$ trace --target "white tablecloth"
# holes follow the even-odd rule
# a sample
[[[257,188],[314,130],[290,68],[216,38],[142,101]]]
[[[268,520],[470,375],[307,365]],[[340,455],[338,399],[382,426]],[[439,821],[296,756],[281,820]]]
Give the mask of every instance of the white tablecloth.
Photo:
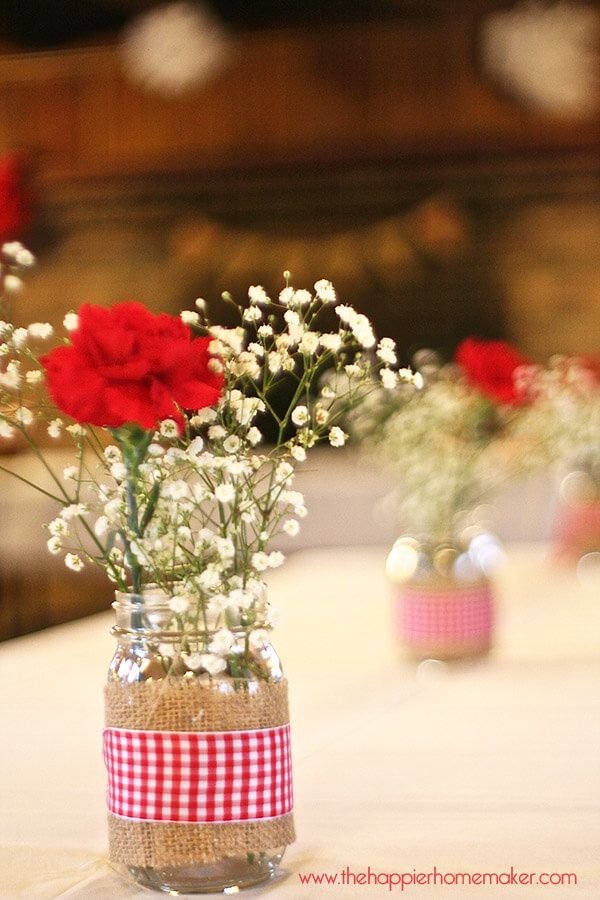
[[[576,873],[577,887],[407,887],[403,895],[415,898],[557,898],[561,900],[597,900],[600,896],[600,591],[579,585],[573,574],[548,567],[542,548],[514,547],[498,580],[500,615],[497,645],[491,658],[473,665],[416,667],[402,661],[391,632],[389,591],[383,572],[385,549],[326,549],[300,552],[270,578],[271,597],[285,612],[276,642],[291,683],[298,842],[286,853],[282,877],[261,890],[280,898],[386,896],[387,886],[303,886],[297,873],[378,872],[493,872]],[[148,893],[124,882],[108,867],[105,855],[104,774],[100,751],[102,684],[112,649],[109,613],[0,645],[0,897],[140,898]]]

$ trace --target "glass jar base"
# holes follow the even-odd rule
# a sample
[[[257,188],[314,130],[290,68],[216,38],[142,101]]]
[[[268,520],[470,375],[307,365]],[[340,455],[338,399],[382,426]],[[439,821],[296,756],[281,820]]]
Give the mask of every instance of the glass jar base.
[[[155,868],[151,867],[129,867],[127,871],[138,884],[151,889],[173,895],[220,893],[225,894],[234,893],[272,879],[277,873],[279,864],[285,852],[285,847],[265,853],[225,858],[210,863],[194,864],[182,866]]]

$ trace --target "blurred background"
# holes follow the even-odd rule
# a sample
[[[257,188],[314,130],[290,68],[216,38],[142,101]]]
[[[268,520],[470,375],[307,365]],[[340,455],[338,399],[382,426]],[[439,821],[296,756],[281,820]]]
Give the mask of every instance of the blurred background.
[[[448,353],[468,334],[512,339],[531,358],[541,360],[554,353],[596,353],[600,336],[600,5],[596,3],[477,0],[274,0],[155,3],[150,0],[3,0],[0,9],[0,240],[24,239],[40,262],[27,287],[18,321],[54,321],[81,303],[139,299],[154,308],[177,312],[202,295],[216,308],[224,288],[242,299],[250,283],[277,291],[288,268],[297,286],[309,286],[322,276],[333,280],[341,297],[371,315],[379,333],[396,337],[408,361],[415,348],[430,345]],[[0,521],[5,535],[0,582],[0,639],[108,605],[106,586],[89,588],[89,602],[81,597],[80,578],[51,573],[37,509],[28,512],[22,494],[1,482]],[[40,563],[32,563],[36,543],[28,538],[27,578],[23,577],[23,534],[39,534]],[[338,491],[358,491],[353,467],[338,474]],[[312,510],[320,541],[327,541],[324,516]],[[328,540],[345,543],[339,528],[339,507]],[[384,533],[369,524],[362,538],[377,541]],[[362,506],[374,491],[371,484],[361,494]]]

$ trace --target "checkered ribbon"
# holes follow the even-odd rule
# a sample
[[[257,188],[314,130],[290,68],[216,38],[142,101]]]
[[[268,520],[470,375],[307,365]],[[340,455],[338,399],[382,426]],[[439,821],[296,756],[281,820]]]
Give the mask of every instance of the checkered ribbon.
[[[484,639],[490,635],[493,622],[493,601],[489,585],[480,585],[471,587],[462,587],[451,590],[436,590],[405,586],[399,589],[397,611],[397,626],[401,637],[411,643],[419,643],[432,641],[453,642],[460,642]]]
[[[130,820],[199,823],[254,821],[283,816],[293,808],[290,741],[290,724],[264,729],[228,732],[179,732],[143,731],[109,728],[104,731],[104,758],[108,773],[107,805],[110,813]]]

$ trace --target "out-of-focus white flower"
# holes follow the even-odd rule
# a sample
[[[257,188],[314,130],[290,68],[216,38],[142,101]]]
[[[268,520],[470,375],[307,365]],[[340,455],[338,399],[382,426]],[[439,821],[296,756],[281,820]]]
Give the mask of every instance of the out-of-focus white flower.
[[[251,303],[255,304],[264,305],[269,303],[269,298],[262,286],[251,286],[248,291],[248,296]]]
[[[54,555],[58,554],[62,549],[62,543],[59,536],[52,536],[47,542],[47,548],[50,553]]]
[[[190,310],[184,310],[180,312],[180,317],[184,324],[193,327],[200,325],[200,319],[199,315],[196,311]]]
[[[79,467],[76,465],[69,465],[63,469],[63,478],[66,480],[77,480],[79,471]]]
[[[27,383],[31,385],[36,385],[41,383],[44,379],[44,375],[42,371],[38,370],[31,370],[26,373],[25,379]]]
[[[298,462],[304,462],[306,459],[306,451],[304,447],[298,445],[294,445],[291,449],[290,453],[293,458]]]
[[[76,330],[79,324],[79,318],[77,314],[73,312],[68,312],[65,316],[63,320],[63,325],[66,330],[70,332]]]
[[[243,315],[243,319],[245,322],[254,323],[258,322],[262,317],[262,312],[260,308],[255,305],[251,305],[244,310]]]
[[[223,28],[212,15],[208,8],[183,0],[162,5],[141,14],[133,20],[123,35],[121,49],[126,70],[131,79],[150,89],[166,95],[178,95],[206,81],[223,65],[228,55],[228,39]]]
[[[257,551],[252,555],[251,562],[253,568],[257,571],[261,572],[266,570],[269,566],[269,556],[265,552],[261,551]]]
[[[3,282],[4,290],[10,294],[16,294],[22,291],[24,286],[23,281],[17,276],[13,274],[8,274],[4,277]]]
[[[337,333],[325,333],[320,336],[319,342],[324,349],[336,353],[339,351],[342,341],[341,335]]]
[[[383,368],[380,372],[380,377],[382,385],[386,390],[393,390],[397,386],[398,382],[398,377],[397,373],[392,370],[387,368]]]
[[[227,629],[219,629],[213,636],[208,646],[210,653],[222,656],[230,652],[236,642],[235,635]]]
[[[256,446],[262,439],[262,434],[257,427],[253,426],[254,427],[250,428],[246,436],[248,441],[252,446]]]
[[[336,303],[336,293],[331,281],[324,279],[320,279],[315,283],[314,288],[317,296],[323,303]]]
[[[16,421],[26,427],[32,424],[34,417],[32,411],[25,407],[19,407],[15,410],[14,415]]]
[[[332,447],[340,447],[344,446],[346,438],[345,434],[341,428],[337,426],[333,426],[329,431],[329,442]]]
[[[282,530],[287,534],[292,537],[297,535],[300,530],[300,526],[297,520],[293,519],[288,519],[283,523]]]
[[[276,568],[282,565],[285,561],[285,557],[283,553],[279,551],[272,551],[268,557],[268,564],[270,568]]]
[[[15,349],[19,350],[23,348],[26,344],[28,336],[28,329],[21,327],[15,329],[12,334],[12,343]]]
[[[174,596],[169,599],[168,606],[175,615],[181,615],[186,612],[190,604],[189,598],[185,596]]]
[[[53,335],[53,327],[48,323],[33,323],[28,326],[28,332],[30,337],[45,340],[49,338]]]
[[[257,330],[258,335],[263,338],[269,337],[273,335],[273,327],[269,324],[262,324]]]
[[[310,355],[315,353],[319,345],[319,335],[313,332],[305,332],[301,339],[298,348],[301,353],[304,353]]]
[[[219,503],[227,504],[233,501],[235,497],[235,490],[232,484],[226,483],[217,485],[214,491],[215,497]]]
[[[207,654],[201,654],[200,659],[201,667],[210,675],[216,675],[226,670],[227,664],[224,659],[214,654],[211,653]]]
[[[250,633],[249,640],[250,647],[255,650],[260,650],[269,644],[270,640],[270,633],[265,629],[255,629]]]
[[[387,365],[395,365],[397,362],[397,358],[394,341],[389,338],[382,338],[378,345],[377,354],[379,359]]]
[[[0,438],[11,439],[15,434],[15,429],[4,419],[0,417]]]
[[[51,421],[48,426],[47,431],[48,434],[51,438],[56,439],[60,437],[62,430],[63,424],[62,420],[57,418]]]
[[[234,453],[238,451],[241,445],[240,438],[236,435],[229,435],[223,442],[223,449],[228,453]]]
[[[94,531],[96,536],[100,537],[104,536],[107,532],[109,528],[109,521],[106,515],[100,515],[97,519],[94,525]]]

